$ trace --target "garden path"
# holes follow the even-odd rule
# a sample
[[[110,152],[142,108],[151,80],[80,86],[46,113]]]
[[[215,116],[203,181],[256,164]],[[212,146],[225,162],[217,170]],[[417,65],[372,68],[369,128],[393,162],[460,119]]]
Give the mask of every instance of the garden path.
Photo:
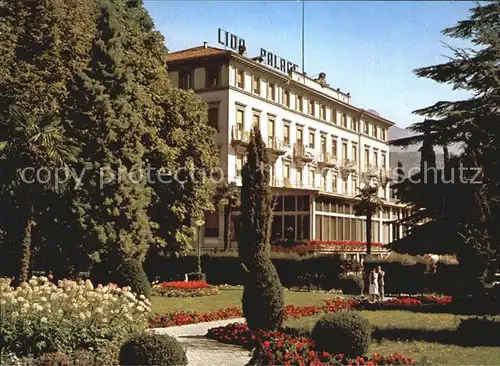
[[[205,338],[205,335],[210,328],[221,326],[236,322],[242,323],[246,320],[243,318],[232,319],[219,321],[207,322],[182,326],[163,328],[156,328],[152,330],[159,334],[167,334],[175,337],[187,348],[188,366],[211,366],[215,365],[232,366],[243,366],[247,364],[250,359],[249,351],[238,346],[223,344],[211,339]]]

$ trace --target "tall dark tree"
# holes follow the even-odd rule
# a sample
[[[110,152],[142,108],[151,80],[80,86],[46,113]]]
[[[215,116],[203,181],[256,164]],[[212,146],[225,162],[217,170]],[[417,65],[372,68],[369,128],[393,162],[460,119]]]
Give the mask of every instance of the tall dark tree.
[[[498,107],[500,99],[500,1],[485,3],[472,8],[470,18],[459,22],[456,26],[445,29],[443,33],[453,38],[465,39],[475,45],[476,49],[459,49],[450,47],[452,55],[446,63],[414,70],[418,76],[429,78],[435,81],[452,85],[454,89],[466,90],[473,95],[470,99],[455,101],[440,101],[429,107],[414,112],[427,118],[423,122],[414,124],[410,129],[418,135],[396,141],[392,144],[403,146],[424,142],[431,147],[460,143],[464,149],[458,157],[447,159],[446,176],[451,176],[452,171],[456,171],[454,184],[444,183],[425,186],[418,184],[400,186],[399,191],[417,207],[421,208],[405,221],[414,223],[425,219],[425,224],[413,229],[411,235],[418,236],[430,240],[432,232],[441,234],[434,242],[438,253],[444,246],[458,254],[460,264],[470,280],[464,287],[464,292],[475,292],[484,280],[487,272],[498,270],[500,251],[500,230],[498,226],[500,187],[499,159],[500,153],[500,111]],[[464,167],[468,170],[456,172]]]
[[[382,209],[383,204],[378,194],[378,185],[371,186],[367,181],[365,186],[360,189],[360,194],[356,196],[357,201],[355,205],[355,216],[366,216],[366,223],[365,227],[366,233],[366,254],[371,256],[372,238],[372,217],[378,212]]]
[[[270,239],[272,223],[272,208],[273,200],[269,184],[270,178],[269,160],[266,149],[259,127],[255,125],[253,129],[248,147],[247,160],[242,169],[241,214],[241,228],[239,240],[239,257],[248,273],[244,286],[242,301],[244,315],[250,329],[275,329],[281,326],[284,320],[284,292],[276,270],[270,258]]]

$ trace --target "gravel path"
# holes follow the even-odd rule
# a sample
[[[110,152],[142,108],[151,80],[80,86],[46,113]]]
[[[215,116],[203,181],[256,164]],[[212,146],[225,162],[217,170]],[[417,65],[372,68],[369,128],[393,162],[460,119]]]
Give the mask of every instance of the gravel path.
[[[236,322],[240,323],[245,322],[243,318],[225,320],[201,323],[175,327],[153,329],[154,332],[160,334],[167,334],[175,337],[187,348],[188,366],[211,366],[215,365],[226,366],[243,366],[247,364],[250,359],[249,351],[238,346],[223,344],[211,339],[205,338],[205,335],[210,328],[221,326]]]

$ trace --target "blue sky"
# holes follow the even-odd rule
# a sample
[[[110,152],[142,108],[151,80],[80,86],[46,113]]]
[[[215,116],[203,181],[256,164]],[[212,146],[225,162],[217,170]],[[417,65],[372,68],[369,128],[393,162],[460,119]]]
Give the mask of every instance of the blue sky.
[[[451,55],[442,42],[455,46],[467,45],[442,35],[442,30],[467,17],[474,3],[466,1],[327,1],[307,1],[305,5],[305,71],[310,77],[325,71],[330,86],[351,93],[353,104],[366,109],[375,109],[383,116],[392,120],[401,128],[418,121],[420,117],[410,114],[413,110],[430,105],[439,100],[453,100],[466,97],[466,93],[452,90],[450,86],[438,84],[426,79],[419,79],[412,73],[413,69],[445,62],[444,55]],[[210,46],[219,47],[217,33],[219,27],[245,39],[249,56],[258,56],[261,47],[297,64],[302,69],[301,31],[302,1],[195,1],[145,0],[145,5],[155,22],[157,29],[165,36],[166,44],[171,52],[200,45],[206,40]]]

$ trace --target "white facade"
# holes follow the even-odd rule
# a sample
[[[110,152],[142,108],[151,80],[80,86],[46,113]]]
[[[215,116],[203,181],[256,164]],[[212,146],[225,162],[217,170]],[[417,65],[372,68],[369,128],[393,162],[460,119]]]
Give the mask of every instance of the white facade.
[[[291,235],[294,240],[364,240],[364,219],[353,215],[354,197],[370,176],[383,180],[378,193],[387,202],[386,209],[374,218],[374,241],[385,243],[402,234],[400,229],[390,228],[382,223],[403,215],[403,209],[389,199],[389,186],[385,178],[390,176],[389,148],[387,144],[388,128],[394,124],[375,113],[352,106],[350,94],[324,86],[323,80],[312,80],[299,73],[283,74],[244,56],[232,52],[206,47],[200,47],[171,54],[168,64],[173,85],[192,89],[213,108],[218,108],[216,123],[219,131],[217,140],[221,150],[221,165],[229,182],[242,183],[239,172],[244,160],[246,143],[254,123],[258,123],[273,162],[271,186],[277,196],[296,196],[294,206],[290,197],[282,199],[283,211],[275,211],[276,228],[272,229],[277,239]],[[205,246],[222,247],[222,215],[220,216],[218,236],[205,237]],[[279,233],[279,219],[283,222]]]

